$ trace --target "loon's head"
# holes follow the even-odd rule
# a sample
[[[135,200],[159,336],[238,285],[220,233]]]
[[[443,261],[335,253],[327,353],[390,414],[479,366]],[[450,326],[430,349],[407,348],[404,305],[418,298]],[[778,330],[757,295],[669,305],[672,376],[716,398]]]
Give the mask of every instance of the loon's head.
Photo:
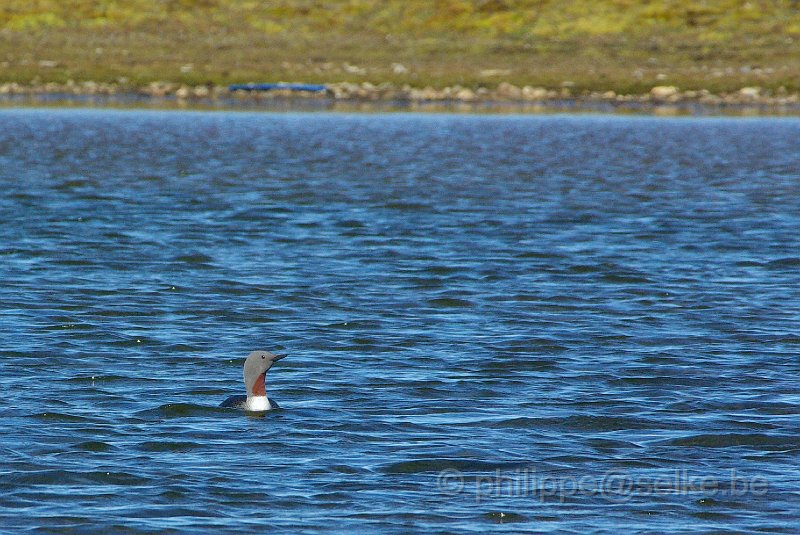
[[[284,354],[275,354],[270,351],[252,351],[248,356],[245,361],[243,374],[248,396],[265,396],[265,376],[274,363],[288,355]]]

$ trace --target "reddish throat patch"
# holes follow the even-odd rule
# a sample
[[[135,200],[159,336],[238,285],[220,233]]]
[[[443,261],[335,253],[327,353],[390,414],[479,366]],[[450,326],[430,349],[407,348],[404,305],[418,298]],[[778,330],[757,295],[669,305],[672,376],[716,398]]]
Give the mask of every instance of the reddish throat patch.
[[[265,373],[263,373],[258,376],[252,388],[252,394],[255,396],[266,396],[265,385]]]

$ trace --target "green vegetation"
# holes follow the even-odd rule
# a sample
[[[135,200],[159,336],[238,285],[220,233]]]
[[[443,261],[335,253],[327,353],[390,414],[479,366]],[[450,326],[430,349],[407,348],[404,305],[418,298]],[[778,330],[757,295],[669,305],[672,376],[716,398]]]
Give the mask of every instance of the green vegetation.
[[[258,81],[357,82],[407,84],[418,87],[455,85],[493,87],[504,81],[519,85],[642,93],[657,85],[675,85],[685,89],[708,89],[714,92],[734,91],[744,86],[759,86],[768,90],[800,91],[800,0],[674,0],[648,1],[626,0],[367,0],[5,0],[0,8],[0,81],[35,83],[93,80],[98,82],[119,81],[138,86],[158,79],[190,84]]]

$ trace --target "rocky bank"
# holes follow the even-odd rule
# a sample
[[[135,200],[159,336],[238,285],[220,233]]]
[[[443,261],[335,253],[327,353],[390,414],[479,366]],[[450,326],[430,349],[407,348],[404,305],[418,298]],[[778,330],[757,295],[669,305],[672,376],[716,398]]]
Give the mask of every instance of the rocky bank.
[[[358,84],[345,82],[325,84],[326,90],[321,92],[308,92],[279,89],[265,92],[247,91],[232,91],[228,87],[209,84],[192,86],[163,81],[155,81],[140,87],[133,87],[127,84],[86,81],[79,82],[69,81],[65,83],[20,84],[14,82],[0,83],[0,96],[27,95],[99,96],[132,95],[157,99],[169,98],[181,101],[219,100],[223,99],[251,101],[282,99],[326,99],[335,101],[376,102],[428,102],[479,103],[498,102],[523,103],[586,102],[653,105],[691,103],[708,106],[744,105],[800,107],[800,94],[780,88],[774,91],[753,87],[743,87],[735,92],[715,94],[707,90],[683,90],[674,86],[655,86],[645,94],[619,94],[613,91],[578,91],[571,87],[549,88],[529,86],[520,87],[504,82],[493,88],[470,88],[457,85],[443,88],[403,86],[399,87],[386,83],[376,85],[368,82]]]

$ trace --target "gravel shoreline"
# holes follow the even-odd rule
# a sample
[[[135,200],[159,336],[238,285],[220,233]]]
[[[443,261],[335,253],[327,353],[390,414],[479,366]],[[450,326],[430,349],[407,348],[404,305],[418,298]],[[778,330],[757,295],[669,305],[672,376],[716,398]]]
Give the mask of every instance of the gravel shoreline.
[[[554,89],[528,86],[520,87],[507,83],[501,83],[494,89],[484,88],[473,89],[456,85],[446,88],[395,86],[387,83],[376,85],[369,83],[325,83],[325,90],[316,92],[279,89],[268,91],[253,91],[231,90],[227,86],[205,85],[191,86],[158,80],[140,88],[120,84],[87,81],[86,82],[49,83],[26,85],[13,82],[0,83],[0,98],[8,99],[19,96],[106,97],[120,96],[141,99],[170,99],[179,102],[215,102],[219,101],[251,103],[286,100],[364,103],[389,103],[413,105],[431,103],[475,105],[504,104],[526,107],[579,107],[583,105],[607,108],[688,107],[716,108],[745,107],[757,108],[769,112],[770,108],[781,113],[800,113],[800,94],[783,90],[770,91],[757,87],[744,87],[733,93],[715,94],[705,90],[683,90],[674,86],[655,86],[646,94],[618,94],[613,91],[577,91],[569,87]]]

